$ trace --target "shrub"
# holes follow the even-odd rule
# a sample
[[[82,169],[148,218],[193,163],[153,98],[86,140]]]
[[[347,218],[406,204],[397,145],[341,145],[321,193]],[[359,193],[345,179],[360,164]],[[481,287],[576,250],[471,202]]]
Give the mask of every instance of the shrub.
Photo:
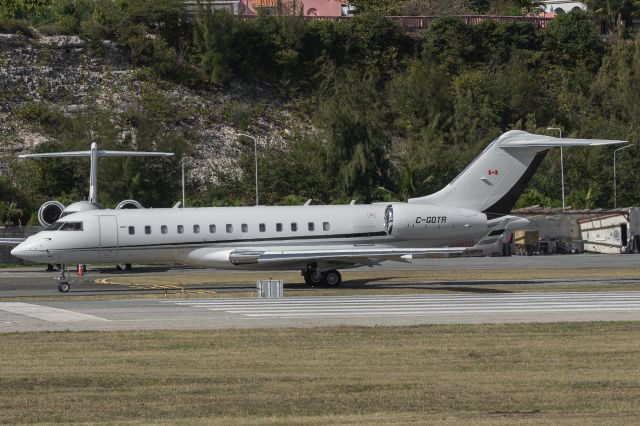
[[[0,33],[18,34],[23,35],[30,38],[37,38],[37,33],[31,26],[29,22],[25,20],[11,19],[6,19],[4,20],[0,20]]]

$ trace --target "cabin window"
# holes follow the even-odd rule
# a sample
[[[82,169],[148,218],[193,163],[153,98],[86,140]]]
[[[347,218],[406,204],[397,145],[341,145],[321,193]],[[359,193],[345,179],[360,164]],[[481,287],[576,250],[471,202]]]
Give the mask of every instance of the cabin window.
[[[193,232],[194,234],[198,234],[200,231],[200,226],[198,225],[193,225]]]
[[[296,232],[297,230],[297,223],[293,222],[292,224],[291,222],[291,231],[292,231]]]
[[[162,234],[166,234],[168,233],[168,229],[167,225],[161,225],[161,232]]]
[[[226,227],[226,232],[228,233],[232,233],[233,231],[233,225],[231,224],[227,224]]]
[[[259,226],[259,231],[261,232],[265,232],[266,230],[266,225],[264,223],[260,223]]]
[[[330,226],[329,222],[323,222],[323,230],[326,231],[330,231]]]
[[[242,232],[244,233],[248,232],[248,225],[246,224],[242,224],[241,227]]]
[[[281,232],[283,228],[283,227],[282,223],[276,223],[276,230],[277,232]]]
[[[59,230],[64,231],[82,231],[83,229],[83,223],[81,222],[63,222],[61,228],[60,226]]]
[[[135,228],[134,226],[130,226],[129,225],[128,230],[129,235],[134,235],[135,233]]]
[[[216,233],[216,225],[214,224],[210,224],[209,227],[209,232],[212,233]]]
[[[184,231],[184,226],[182,225],[177,225],[177,232],[178,234],[182,234]]]
[[[147,225],[146,227],[145,225],[145,234],[149,235],[150,233],[151,235],[151,226]]]
[[[313,222],[309,222],[308,225],[308,230],[310,231],[314,231],[315,227]]]

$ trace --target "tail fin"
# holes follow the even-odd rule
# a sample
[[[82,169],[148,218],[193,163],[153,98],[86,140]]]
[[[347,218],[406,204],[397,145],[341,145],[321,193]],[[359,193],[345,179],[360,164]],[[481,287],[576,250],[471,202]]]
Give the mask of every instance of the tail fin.
[[[503,134],[495,140],[450,183],[443,189],[431,195],[417,198],[409,199],[409,203],[438,204],[485,212],[490,219],[501,216],[509,213],[550,148],[559,147],[602,145],[625,143],[625,141],[611,140],[557,138],[549,136],[532,134],[514,130]]]

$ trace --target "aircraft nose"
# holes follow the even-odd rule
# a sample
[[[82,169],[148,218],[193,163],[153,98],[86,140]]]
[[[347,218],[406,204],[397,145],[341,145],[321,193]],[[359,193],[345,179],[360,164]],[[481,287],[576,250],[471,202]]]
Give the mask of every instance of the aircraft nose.
[[[35,241],[30,240],[22,243],[17,246],[11,250],[11,255],[24,260],[31,261],[40,261],[42,257],[44,251],[44,247],[39,243]]]
[[[19,245],[13,248],[10,253],[11,253],[11,255],[15,257],[22,258],[22,255],[24,252],[23,244],[19,244]]]

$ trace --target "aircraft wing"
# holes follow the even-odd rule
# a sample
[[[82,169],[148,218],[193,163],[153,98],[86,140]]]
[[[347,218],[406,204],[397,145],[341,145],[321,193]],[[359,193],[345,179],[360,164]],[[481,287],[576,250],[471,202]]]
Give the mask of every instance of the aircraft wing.
[[[386,260],[395,260],[405,262],[415,256],[462,254],[472,249],[467,247],[421,248],[368,248],[354,247],[347,249],[306,249],[276,250],[246,250],[242,249],[234,250],[229,253],[229,261],[235,265],[259,264],[266,267],[270,266],[293,265],[315,262],[346,264],[374,264]]]
[[[24,241],[25,241],[26,238],[0,238],[0,245],[18,245]]]

